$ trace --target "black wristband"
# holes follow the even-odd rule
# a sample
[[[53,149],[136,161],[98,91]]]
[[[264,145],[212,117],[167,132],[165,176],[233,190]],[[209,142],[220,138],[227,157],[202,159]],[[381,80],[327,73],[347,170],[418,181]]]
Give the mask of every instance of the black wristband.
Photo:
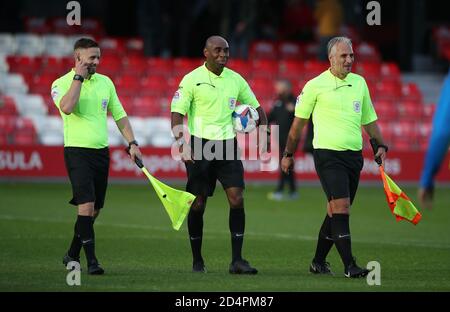
[[[290,153],[286,151],[283,152],[283,157],[288,157],[289,158],[293,157],[293,153]]]
[[[136,140],[132,140],[134,141],[129,142],[129,146],[127,147],[131,148],[131,145],[134,145],[139,146],[138,142]]]
[[[73,78],[73,80],[77,80],[81,82],[81,84],[84,80],[84,77],[80,75],[76,74],[75,74]]]

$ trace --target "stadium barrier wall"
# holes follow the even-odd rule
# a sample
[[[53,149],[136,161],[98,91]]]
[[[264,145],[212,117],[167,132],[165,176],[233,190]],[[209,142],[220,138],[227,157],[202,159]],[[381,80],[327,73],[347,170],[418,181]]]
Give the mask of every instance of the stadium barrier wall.
[[[40,179],[63,178],[67,177],[64,162],[63,147],[59,146],[0,146],[0,176],[1,180],[28,179]],[[144,156],[144,163],[149,171],[157,177],[163,179],[186,179],[184,163],[172,158],[170,148],[158,148],[144,147],[140,149]],[[413,182],[419,180],[425,153],[418,151],[412,152],[390,151],[388,157],[385,170],[395,181]],[[141,171],[130,160],[123,147],[110,147],[111,160],[110,171],[110,179],[122,179],[138,180],[143,178]],[[300,181],[317,182],[318,178],[315,171],[312,156],[308,154],[296,153],[296,175]],[[272,171],[261,171],[259,161],[244,160],[245,175],[246,181],[276,181],[279,174],[278,170]],[[364,152],[365,163],[361,176],[361,181],[380,181],[378,168],[370,152]],[[450,182],[450,172],[449,167],[450,153],[448,153],[436,181],[447,183]],[[277,159],[272,160],[276,165]]]

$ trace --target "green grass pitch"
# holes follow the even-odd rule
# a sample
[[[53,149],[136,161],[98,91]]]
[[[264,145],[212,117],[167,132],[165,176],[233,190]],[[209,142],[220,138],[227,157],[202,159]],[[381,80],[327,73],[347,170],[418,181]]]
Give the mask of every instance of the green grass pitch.
[[[71,239],[76,210],[67,203],[71,194],[69,184],[14,184],[2,183],[0,189],[0,291],[273,291],[299,292],[306,291],[450,291],[450,192],[444,188],[437,189],[435,207],[432,211],[422,210],[423,220],[416,226],[404,221],[397,223],[389,210],[381,187],[360,187],[352,209],[351,226],[354,255],[361,266],[374,259],[381,264],[381,286],[369,286],[365,279],[351,280],[343,277],[343,268],[337,252],[333,247],[328,259],[336,276],[314,276],[309,273],[308,267],[314,253],[317,233],[325,213],[325,199],[320,187],[301,187],[299,200],[276,202],[265,199],[270,186],[248,186],[245,193],[246,219],[246,232],[243,255],[260,271],[257,276],[235,276],[228,273],[231,252],[228,225],[228,207],[224,192],[218,184],[215,196],[209,199],[205,216],[203,253],[208,270],[207,274],[191,274],[191,256],[185,223],[178,232],[171,228],[168,217],[150,185],[111,184],[109,188],[105,207],[95,225],[97,255],[106,272],[105,276],[87,276],[83,252],[82,259],[81,287],[69,287],[66,283],[66,271],[61,262]],[[416,202],[416,189],[404,187],[404,191]]]

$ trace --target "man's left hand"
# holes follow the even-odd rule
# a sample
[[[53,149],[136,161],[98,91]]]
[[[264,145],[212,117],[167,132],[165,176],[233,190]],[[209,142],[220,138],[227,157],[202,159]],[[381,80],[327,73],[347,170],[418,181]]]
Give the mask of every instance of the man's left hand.
[[[136,157],[142,160],[142,155],[139,149],[139,147],[133,144],[132,143],[129,150],[129,154],[132,161],[135,162]]]
[[[386,152],[385,148],[381,147],[378,147],[377,153],[375,154],[374,158],[377,159],[379,157],[380,158],[382,162],[381,164],[384,168],[386,156]]]

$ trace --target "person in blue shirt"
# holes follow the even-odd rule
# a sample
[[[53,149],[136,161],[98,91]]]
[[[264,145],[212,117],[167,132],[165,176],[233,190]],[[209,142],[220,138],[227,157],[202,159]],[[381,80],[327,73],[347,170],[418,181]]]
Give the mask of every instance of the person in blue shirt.
[[[420,181],[420,185],[418,193],[419,200],[422,206],[428,209],[432,208],[433,197],[434,193],[434,183],[435,177],[439,170],[448,150],[450,142],[450,72],[449,72],[444,82],[437,108],[433,118],[433,126],[428,148],[425,159]]]

